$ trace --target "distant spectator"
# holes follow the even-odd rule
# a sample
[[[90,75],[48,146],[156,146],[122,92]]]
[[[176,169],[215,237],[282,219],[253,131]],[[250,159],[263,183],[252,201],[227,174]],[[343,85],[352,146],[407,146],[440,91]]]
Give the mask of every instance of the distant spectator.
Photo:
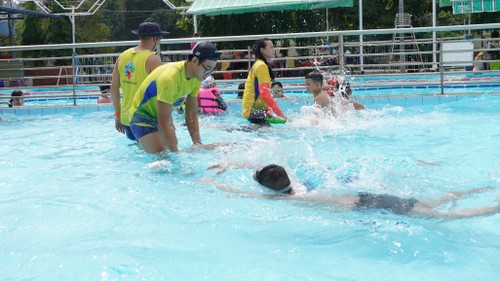
[[[9,107],[22,106],[24,103],[24,95],[22,91],[20,90],[16,90],[11,93],[11,98],[9,102]]]
[[[98,98],[97,103],[100,104],[112,104],[112,99],[110,95],[110,86],[108,85],[103,85],[105,86],[100,86],[101,92],[101,96]]]
[[[473,67],[473,71],[479,71],[486,70],[487,68],[487,64],[481,60],[484,60],[486,54],[483,52],[479,52],[474,59]]]
[[[283,92],[283,86],[281,82],[276,81],[272,83],[271,89],[271,93],[274,99],[275,98],[288,98],[288,96],[284,95]]]
[[[199,114],[204,114],[215,115],[226,112],[227,105],[223,99],[220,92],[216,87],[216,83],[214,78],[210,75],[202,82],[202,86],[198,93]]]

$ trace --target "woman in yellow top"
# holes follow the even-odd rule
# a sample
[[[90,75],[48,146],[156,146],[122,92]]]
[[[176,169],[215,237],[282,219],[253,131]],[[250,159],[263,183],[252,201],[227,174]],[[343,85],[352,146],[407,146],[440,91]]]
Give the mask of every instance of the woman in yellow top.
[[[245,85],[242,104],[242,116],[251,123],[263,125],[273,123],[283,123],[286,121],[286,117],[280,109],[270,93],[270,88],[271,82],[274,78],[274,75],[268,61],[275,56],[275,52],[273,43],[270,39],[264,38],[256,41],[252,48],[253,53],[256,59],[248,75]]]

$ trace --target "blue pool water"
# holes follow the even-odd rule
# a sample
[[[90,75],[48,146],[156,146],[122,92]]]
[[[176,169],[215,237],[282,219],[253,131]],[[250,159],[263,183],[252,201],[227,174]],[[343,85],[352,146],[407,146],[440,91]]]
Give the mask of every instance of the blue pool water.
[[[500,97],[485,95],[439,104],[406,107],[377,104],[365,112],[349,113],[337,119],[319,115],[312,107],[290,107],[285,110],[292,120],[287,124],[256,132],[236,130],[245,123],[234,106],[226,116],[200,118],[203,142],[230,141],[236,145],[210,151],[187,151],[190,145],[189,137],[180,115],[175,118],[181,152],[160,157],[147,155],[115,131],[111,110],[86,113],[66,113],[26,116],[2,114],[0,150],[0,274],[4,280],[372,280],[497,280],[500,271],[497,264],[500,257],[500,215],[450,221],[406,217],[380,212],[342,212],[329,206],[258,199],[228,194],[202,182],[199,178],[214,178],[237,188],[258,193],[265,192],[252,179],[253,169],[230,170],[220,175],[205,168],[218,161],[241,161],[282,164],[299,181],[319,193],[353,193],[364,191],[419,198],[438,197],[448,191],[491,185],[495,190],[440,209],[444,211],[470,207],[493,205],[500,194],[500,136],[498,128],[500,117]]]

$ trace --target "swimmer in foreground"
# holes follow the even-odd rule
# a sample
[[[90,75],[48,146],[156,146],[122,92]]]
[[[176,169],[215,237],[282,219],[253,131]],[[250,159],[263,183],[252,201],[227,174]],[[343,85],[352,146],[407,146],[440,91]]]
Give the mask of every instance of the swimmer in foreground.
[[[500,212],[500,198],[497,198],[497,205],[477,208],[446,212],[441,212],[435,209],[446,203],[461,199],[473,194],[493,190],[493,187],[488,187],[476,188],[468,190],[452,191],[439,198],[427,200],[419,200],[411,198],[401,198],[393,195],[383,194],[375,194],[363,192],[356,195],[348,194],[343,194],[335,195],[327,194],[307,193],[303,196],[297,195],[288,175],[285,169],[281,166],[273,164],[264,167],[256,171],[253,177],[261,185],[275,192],[275,194],[257,194],[252,192],[240,190],[221,183],[213,179],[202,179],[203,182],[213,185],[222,190],[234,193],[247,195],[256,198],[278,199],[283,200],[293,200],[306,202],[329,203],[340,209],[347,211],[354,210],[358,211],[371,210],[385,210],[395,214],[416,217],[420,217],[450,219],[467,218],[471,217],[492,215]],[[209,166],[206,170],[218,168],[217,175],[223,172],[228,168],[247,168],[251,165],[243,163],[219,164]]]

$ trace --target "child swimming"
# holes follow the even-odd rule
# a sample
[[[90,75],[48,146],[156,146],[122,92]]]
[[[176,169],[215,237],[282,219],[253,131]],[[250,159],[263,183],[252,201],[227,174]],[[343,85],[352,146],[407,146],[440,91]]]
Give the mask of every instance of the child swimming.
[[[274,194],[259,194],[234,188],[211,179],[203,179],[203,182],[211,184],[222,190],[234,193],[245,194],[255,198],[261,198],[287,200],[293,200],[307,202],[329,203],[340,209],[347,211],[384,210],[400,215],[419,217],[450,219],[466,218],[480,216],[485,216],[495,214],[500,211],[500,198],[497,198],[497,204],[493,206],[489,206],[471,209],[464,209],[456,211],[442,212],[435,209],[449,202],[461,199],[473,194],[489,191],[495,189],[492,187],[484,187],[467,190],[453,191],[435,199],[423,200],[419,200],[412,198],[403,198],[387,194],[375,194],[363,192],[356,194],[329,194],[307,193],[301,196],[296,194],[296,191],[284,167],[274,164],[270,164],[256,171],[253,177],[258,183],[274,192]],[[207,170],[218,168],[217,175],[223,172],[228,168],[245,168],[251,166],[246,163],[234,163],[224,164],[218,163],[207,168]]]

